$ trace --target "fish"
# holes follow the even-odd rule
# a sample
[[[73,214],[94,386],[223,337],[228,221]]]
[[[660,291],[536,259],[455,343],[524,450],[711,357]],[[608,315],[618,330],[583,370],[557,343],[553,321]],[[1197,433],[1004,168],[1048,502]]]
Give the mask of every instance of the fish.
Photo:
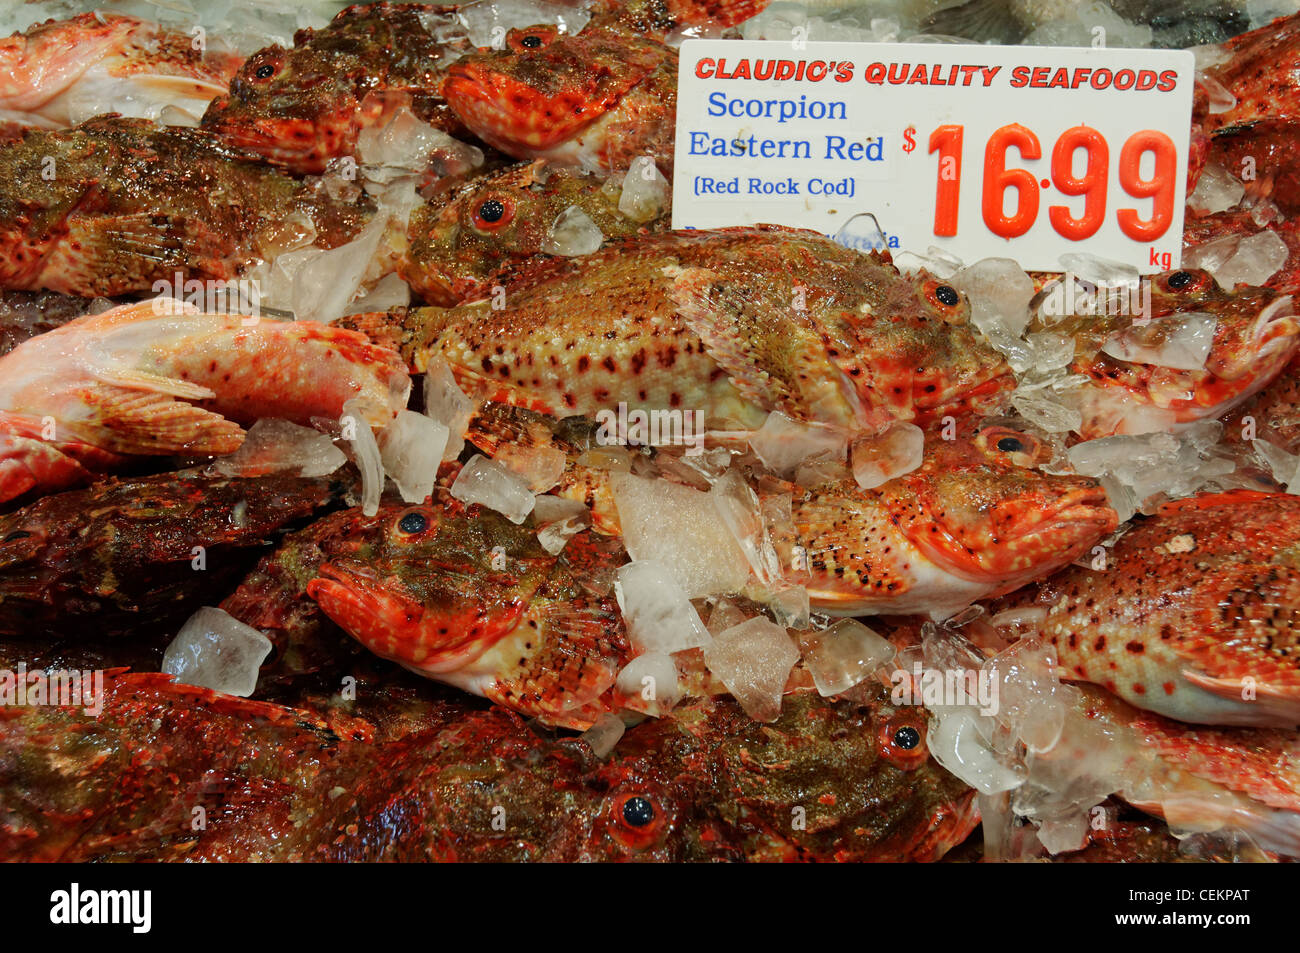
[[[169,630],[211,598],[223,596],[246,576],[261,552],[288,530],[337,504],[354,481],[338,476],[307,478],[281,473],[255,479],[233,478],[192,469],[143,477],[104,479],[87,488],[49,495],[0,517],[0,636],[89,638],[138,637]]]
[[[969,325],[969,302],[953,288],[924,274],[904,279],[883,254],[861,254],[813,232],[763,226],[709,231],[671,231],[612,242],[590,256],[528,263],[500,278],[501,295],[452,308],[425,307],[343,321],[400,352],[420,372],[438,355],[446,359],[463,390],[559,417],[596,415],[624,403],[631,409],[692,409],[711,428],[748,430],[762,425],[770,411],[850,430],[879,430],[900,419],[923,426],[996,408],[1014,384],[1009,366]]]
[[[1300,152],[1296,145],[1300,132],[1300,119],[1261,118],[1218,128],[1210,140],[1207,161],[1217,163],[1243,182],[1248,200],[1253,203],[1272,202],[1285,215],[1294,215],[1300,208],[1296,193],[1300,186]]]
[[[1043,473],[1033,465],[1048,451],[1032,434],[990,425],[969,438],[929,440],[921,466],[868,491],[851,479],[839,479],[795,494],[792,507],[795,541],[811,576],[804,584],[817,611],[838,615],[929,613],[944,618],[981,599],[1014,590],[1071,563],[1115,530],[1118,520],[1099,482],[1093,478]]]
[[[1229,107],[1206,117],[1206,129],[1211,132],[1260,120],[1300,120],[1300,21],[1300,11],[1289,16],[1278,18],[1257,29],[1237,35],[1210,50],[1202,51],[1200,58],[1205,74],[1224,88],[1236,100]]]
[[[1300,716],[1300,497],[1239,490],[1201,495],[1161,505],[1154,516],[1138,521],[1108,550],[1102,568],[1073,566],[992,604],[991,610],[1027,610],[1021,631],[1053,646],[1060,678],[1101,684],[1133,705],[1185,722],[1214,725],[1296,727]]]
[[[1134,307],[1109,309],[1116,313],[1067,315],[1048,318],[1036,313],[1030,325],[1030,331],[1048,330],[1074,338],[1076,352],[1069,370],[1084,379],[1076,396],[1083,420],[1077,431],[1084,439],[1178,427],[1221,416],[1269,384],[1279,374],[1300,346],[1300,323],[1295,316],[1293,296],[1272,289],[1241,286],[1225,291],[1207,271],[1187,268],[1143,279],[1150,284],[1149,315]],[[1179,328],[1182,314],[1209,314],[1217,321],[1204,367],[1196,369],[1159,365],[1160,349]],[[1136,355],[1133,360],[1122,359],[1102,350],[1107,347]]]
[[[966,838],[978,822],[973,791],[938,766],[924,750],[925,713],[893,707],[883,686],[856,702],[827,700],[803,691],[771,725],[754,723],[728,699],[699,699],[667,718],[631,726],[609,758],[597,758],[586,741],[539,732],[508,711],[443,698],[426,705],[419,727],[393,740],[366,742],[338,736],[319,712],[223,695],[173,682],[166,674],[105,673],[99,718],[71,706],[0,707],[0,854],[12,860],[297,861],[933,861]],[[191,820],[202,806],[206,823],[196,830]]]
[[[236,52],[136,17],[104,13],[84,13],[65,20],[49,20],[0,41],[0,118],[51,129],[72,126],[92,116],[112,111],[138,118],[157,119],[164,117],[178,125],[196,125],[211,99],[224,93],[244,58]]]
[[[312,224],[318,247],[333,248],[354,238],[374,209],[367,202],[331,198],[329,191],[292,179],[197,129],[156,126],[148,120],[107,116],[61,131],[30,130],[19,143],[0,148],[0,289],[47,290],[89,297],[158,292],[159,282],[170,287],[180,281],[233,281],[257,260],[275,258],[287,220],[301,217]]]
[[[60,326],[93,310],[101,310],[114,304],[106,299],[95,299],[44,291],[40,292],[4,291],[0,293],[0,357],[25,340]]]
[[[1132,819],[1109,821],[1101,828],[1088,830],[1086,843],[1081,849],[1057,854],[1045,859],[1055,863],[1276,863],[1276,858],[1249,844],[1241,845],[1210,840],[1187,847],[1169,831],[1169,826],[1153,819],[1136,817]]]
[[[1185,221],[1183,241],[1184,263],[1190,265],[1198,253],[1194,250],[1209,244],[1231,238],[1245,239],[1267,230],[1281,239],[1288,251],[1288,257],[1281,267],[1261,285],[1288,294],[1300,293],[1300,223],[1289,219],[1268,221],[1264,224],[1257,223],[1252,209],[1234,208],[1225,211],[1197,217],[1189,216]]]
[[[671,34],[693,35],[692,31],[704,27],[726,28],[738,25],[765,10],[771,0],[596,0],[586,7],[593,15],[586,28],[612,28],[663,41]]]
[[[295,174],[322,174],[332,160],[354,155],[362,130],[385,123],[399,107],[408,106],[419,119],[459,139],[465,131],[439,93],[443,73],[450,60],[471,47],[455,16],[456,6],[396,3],[350,5],[323,28],[298,30],[291,50],[275,45],[252,54],[231,81],[228,94],[214,98],[203,115],[201,126],[225,140]]]
[[[957,37],[982,43],[1021,44],[1041,27],[1049,28],[1057,21],[1077,20],[1078,5],[1067,0],[961,0],[945,5],[923,18],[920,33]],[[1133,24],[1149,25],[1153,32],[1152,45],[1157,47],[1182,48],[1222,41],[1248,25],[1248,12],[1245,0],[1102,0],[1100,5]]]
[[[647,220],[633,219],[619,210],[620,189],[616,180],[572,170],[549,167],[541,160],[515,165],[471,180],[444,203],[429,202],[412,211],[407,232],[408,249],[398,267],[398,273],[425,302],[445,307],[486,297],[498,275],[536,255],[556,253],[548,241],[553,224],[573,207],[583,211],[607,239],[625,237],[668,227],[667,206]]]
[[[476,50],[448,66],[441,91],[450,109],[475,136],[502,152],[519,159],[541,159],[606,173],[626,171],[634,157],[650,155],[667,179],[672,176],[678,58],[676,51],[653,39],[590,24],[578,34],[562,34],[556,26],[540,25],[508,31],[505,50]]]
[[[221,455],[239,449],[245,433],[241,425],[269,416],[309,425],[315,416],[339,420],[345,401],[360,400],[372,425],[384,426],[405,406],[411,383],[401,358],[356,333],[311,322],[279,322],[232,314],[206,314],[168,297],[118,306],[100,314],[86,315],[19,345],[0,359],[0,503],[30,492],[64,488],[88,481],[91,474],[126,464],[128,456]]]

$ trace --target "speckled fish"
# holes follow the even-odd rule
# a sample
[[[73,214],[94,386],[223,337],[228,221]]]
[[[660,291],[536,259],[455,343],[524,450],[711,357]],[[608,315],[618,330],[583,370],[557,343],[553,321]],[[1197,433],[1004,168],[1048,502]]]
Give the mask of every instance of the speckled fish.
[[[1056,648],[1060,677],[1099,683],[1135,705],[1187,722],[1228,725],[1300,725],[1300,515],[1300,497],[1238,491],[1196,497],[1162,505],[1155,516],[1139,521],[1113,546],[1102,569],[1073,566],[996,604],[995,608],[1042,608],[1045,618],[1025,624]]]
[[[672,716],[630,727],[609,759],[598,759],[584,741],[542,735],[508,712],[440,698],[420,717],[423,727],[389,742],[370,743],[338,738],[319,714],[178,685],[161,674],[107,674],[102,713],[97,719],[69,706],[0,707],[0,854],[12,860],[435,861],[933,861],[966,838],[978,822],[973,792],[938,766],[925,752],[923,711],[893,708],[881,687],[857,702],[828,702],[807,691],[793,697],[778,722],[758,725],[726,699],[692,701]],[[194,807],[203,806],[207,825],[194,830]]]
[[[109,296],[151,291],[159,280],[175,284],[178,271],[185,280],[230,280],[256,259],[273,259],[284,241],[285,220],[297,216],[313,223],[318,247],[331,248],[350,240],[364,225],[370,207],[365,203],[332,198],[327,191],[293,179],[196,129],[155,126],[147,120],[101,117],[64,132],[30,130],[20,142],[0,148],[0,288],[26,290],[46,289],[85,296]]]
[[[152,120],[164,116],[175,124],[195,124],[213,97],[223,94],[243,59],[239,54],[198,43],[196,37],[129,16],[87,12],[66,20],[50,20],[0,41],[0,118],[51,128],[65,127],[108,111]]]
[[[88,488],[51,495],[0,517],[0,634],[8,637],[45,635],[85,638],[164,631],[204,604],[214,603],[250,571],[258,552],[275,539],[279,531],[293,527],[338,499],[351,480],[271,474],[257,479],[229,478],[192,470],[134,479],[107,479]],[[202,556],[202,567],[196,566],[196,552]]]
[[[577,35],[562,35],[556,27],[543,25],[512,30],[506,35],[507,50],[478,50],[449,66],[442,91],[450,108],[474,135],[506,154],[522,159],[542,158],[595,171],[624,171],[636,156],[650,154],[667,177],[671,178],[676,103],[677,53],[659,42],[617,30],[589,26]]]
[[[761,12],[768,6],[769,0],[596,0],[587,6],[593,16],[587,28],[611,28],[661,40],[673,33],[680,32],[684,35],[691,35],[689,31],[703,27],[725,28],[737,25]]]
[[[83,317],[27,341],[0,359],[0,502],[33,490],[48,491],[85,482],[91,471],[102,471],[124,462],[122,455],[216,455],[234,452],[244,440],[242,424],[273,416],[308,425],[315,416],[338,419],[346,400],[360,399],[377,425],[386,424],[405,404],[411,383],[398,356],[355,333],[310,322],[259,321],[236,314],[205,314],[167,299],[177,306],[172,310],[150,300]]]
[[[867,491],[848,478],[795,494],[792,509],[796,543],[805,556],[811,578],[804,583],[817,610],[842,615],[924,612],[946,617],[979,598],[1012,590],[1070,563],[1115,529],[1117,519],[1098,481],[1091,478],[1047,474],[1032,468],[1045,451],[1031,435],[989,426],[970,439],[930,441],[920,468]]]
[[[1150,278],[1151,314],[1084,314],[1053,318],[1045,324],[1040,315],[1031,323],[1030,331],[1048,330],[1074,338],[1075,350],[1071,371],[1088,378],[1078,391],[1082,422],[1078,432],[1086,439],[1167,428],[1221,416],[1271,382],[1300,346],[1300,324],[1295,315],[1293,298],[1269,288],[1238,287],[1230,291],[1222,289],[1207,271],[1185,269]],[[1161,347],[1180,326],[1180,315],[1205,314],[1217,319],[1205,364],[1199,368],[1178,368],[1140,362],[1139,356],[1158,361]],[[1120,359],[1102,348],[1135,355],[1133,360]]]
[[[322,29],[297,31],[292,49],[273,46],[251,55],[231,82],[229,94],[214,99],[203,117],[202,126],[229,141],[295,173],[321,173],[332,159],[353,155],[363,129],[384,123],[399,106],[408,106],[422,120],[454,136],[464,132],[437,91],[447,62],[470,45],[454,16],[456,7],[420,4],[376,3],[347,7]]]
[[[620,190],[616,178],[612,180],[592,174],[545,166],[541,160],[515,166],[474,179],[443,204],[431,202],[416,209],[410,217],[407,235],[409,250],[398,267],[400,275],[427,303],[446,306],[487,296],[497,275],[533,256],[561,251],[549,240],[553,224],[572,207],[584,211],[606,239],[625,237],[667,226],[667,208],[638,221],[619,211]]]
[[[922,425],[994,407],[1013,383],[1008,365],[969,327],[969,304],[952,288],[928,277],[904,278],[884,258],[857,253],[813,232],[758,227],[709,231],[666,232],[612,243],[588,257],[542,261],[501,278],[505,308],[496,311],[493,298],[453,308],[417,308],[382,321],[354,322],[395,346],[421,371],[435,353],[446,359],[464,390],[557,416],[588,415],[626,403],[629,410],[687,408],[703,415],[708,428],[747,429],[761,426],[769,410],[854,430],[880,428],[898,419]]]
[[[1260,119],[1219,128],[1210,141],[1207,161],[1218,164],[1242,182],[1247,197],[1253,202],[1270,201],[1286,216],[1293,216],[1300,211],[1300,146],[1300,119]]]
[[[1300,12],[1291,16],[1277,19],[1260,28],[1234,37],[1213,50],[1203,52],[1202,59],[1210,61],[1204,71],[1235,97],[1235,103],[1225,111],[1209,115],[1207,125],[1210,130],[1258,120],[1300,120]]]
[[[1293,219],[1271,221],[1262,226],[1255,220],[1254,211],[1239,207],[1204,216],[1188,216],[1184,224],[1183,251],[1185,256],[1206,245],[1228,239],[1245,239],[1265,231],[1277,236],[1286,246],[1289,255],[1283,265],[1261,284],[1287,294],[1300,293],[1300,223]],[[1190,266],[1191,262],[1186,256],[1183,261]]]
[[[1032,756],[1031,777],[1091,777],[1108,783],[1127,803],[1184,830],[1203,832],[1241,830],[1263,850],[1300,857],[1300,736],[1297,731],[1261,728],[1214,728],[1184,724],[1135,708],[1098,687],[1078,686],[1079,697],[1067,713],[1061,740],[1048,752]]]

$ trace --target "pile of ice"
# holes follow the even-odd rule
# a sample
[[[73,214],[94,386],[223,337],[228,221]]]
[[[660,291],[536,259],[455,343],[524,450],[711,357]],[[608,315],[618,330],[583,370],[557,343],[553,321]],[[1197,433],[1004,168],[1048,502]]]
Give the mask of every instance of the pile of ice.
[[[255,690],[260,667],[272,650],[274,644],[259,631],[237,620],[220,608],[204,607],[196,611],[180,630],[164,652],[161,671],[174,676],[181,682],[247,698]]]
[[[481,167],[484,161],[482,150],[453,138],[443,131],[419,119],[408,106],[403,105],[395,110],[385,123],[364,129],[359,135],[356,156],[360,161],[359,171],[369,193],[376,195],[402,178],[461,175]]]
[[[1150,27],[1124,19],[1102,0],[1092,0],[1087,3],[1064,7],[1060,14],[1047,18],[1024,39],[1024,45],[1128,48],[1146,48],[1152,46],[1153,32]]]
[[[460,7],[455,13],[473,45],[501,50],[506,48],[506,36],[510,30],[543,24],[554,24],[563,33],[579,33],[590,19],[591,14],[580,6],[561,3],[551,3],[544,0],[479,0]]]

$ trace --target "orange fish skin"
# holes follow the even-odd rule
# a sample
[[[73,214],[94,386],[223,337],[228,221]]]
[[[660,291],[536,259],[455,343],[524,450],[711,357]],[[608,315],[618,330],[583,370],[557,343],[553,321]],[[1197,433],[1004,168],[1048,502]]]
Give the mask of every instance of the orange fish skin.
[[[1155,516],[1138,521],[1111,549],[1101,570],[1074,566],[991,605],[992,610],[1041,606],[1048,612],[1045,621],[1031,625],[1037,636],[1056,648],[1060,678],[1099,683],[1133,704],[1171,718],[1202,724],[1295,727],[1300,718],[1300,496],[1238,492],[1200,496],[1164,505]]]
[[[502,295],[449,309],[423,308],[397,314],[370,331],[376,338],[397,344],[414,368],[422,371],[435,353],[445,358],[465,390],[560,417],[615,411],[621,401],[631,410],[693,410],[713,429],[750,429],[760,426],[770,410],[851,430],[878,430],[899,419],[924,426],[993,409],[1013,384],[1009,366],[970,328],[968,302],[927,275],[904,279],[884,257],[859,254],[815,233],[761,226],[752,228],[667,232],[628,239],[577,259],[555,259],[523,267],[501,279]]]
[[[1210,131],[1262,119],[1300,120],[1300,13],[1277,19],[1260,28],[1234,37],[1219,46],[1223,61],[1206,69],[1207,74],[1226,88],[1236,97],[1236,103],[1226,111],[1208,116],[1205,121]]]
[[[667,177],[671,178],[675,123],[677,52],[657,41],[591,25],[576,35],[562,35],[556,27],[543,25],[509,31],[505,50],[479,50],[450,65],[441,91],[451,109],[471,132],[500,151],[520,159],[542,158],[592,171],[625,171],[634,157],[650,154]]]

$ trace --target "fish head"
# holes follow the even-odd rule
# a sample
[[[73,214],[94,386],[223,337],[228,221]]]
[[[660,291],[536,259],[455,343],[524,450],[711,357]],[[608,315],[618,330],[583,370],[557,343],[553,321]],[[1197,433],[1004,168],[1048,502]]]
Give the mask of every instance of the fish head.
[[[1156,429],[1219,417],[1271,382],[1300,348],[1300,325],[1291,295],[1269,288],[1240,285],[1230,291],[1219,286],[1209,271],[1184,269],[1151,277],[1149,314],[1073,319],[1076,348],[1074,370],[1090,378],[1081,434],[1089,439],[1119,433],[1139,433],[1152,429],[1147,412],[1156,411]],[[1185,334],[1190,321],[1212,322],[1212,335],[1204,361],[1188,360],[1185,366],[1168,366],[1165,349],[1175,335]]]
[[[997,592],[1007,591],[1070,563],[1111,532],[1119,522],[1099,481],[1090,477],[1047,473],[1035,468],[1051,454],[1032,434],[997,426],[980,428],[971,439],[930,440],[921,467],[881,487],[900,527],[912,542],[939,566],[954,575],[977,582],[997,584]]]
[[[546,168],[541,160],[483,176],[467,184],[443,206],[428,204],[413,211],[408,228],[409,251],[401,266],[403,278],[427,301],[445,306],[486,296],[491,279],[515,262],[542,253],[554,222],[571,207],[582,208],[609,237],[621,225],[630,232],[637,223],[618,219],[616,197],[602,191],[603,180],[599,176],[562,169]]]
[[[554,560],[541,547],[534,533],[493,512],[450,500],[413,506],[394,501],[383,503],[373,518],[349,510],[348,524],[320,546],[321,562],[306,590],[328,617],[374,653],[435,675],[455,670],[482,653],[513,628]]]
[[[508,154],[522,158],[537,156],[577,136],[619,103],[623,95],[657,67],[671,51],[628,35],[605,30],[587,30],[575,35],[562,34],[555,25],[541,25],[510,30],[504,50],[479,50],[459,59],[448,68],[441,95],[462,123],[480,139]]]
[[[923,707],[892,705],[882,684],[864,683],[852,699],[828,701],[808,690],[786,696],[780,718],[769,724],[755,722],[729,698],[705,698],[679,706],[669,716],[629,729],[597,776],[599,787],[606,789],[585,853],[593,859],[661,860],[708,859],[879,861],[932,861],[966,838],[977,823],[973,790],[941,768],[926,747],[927,717]]]

